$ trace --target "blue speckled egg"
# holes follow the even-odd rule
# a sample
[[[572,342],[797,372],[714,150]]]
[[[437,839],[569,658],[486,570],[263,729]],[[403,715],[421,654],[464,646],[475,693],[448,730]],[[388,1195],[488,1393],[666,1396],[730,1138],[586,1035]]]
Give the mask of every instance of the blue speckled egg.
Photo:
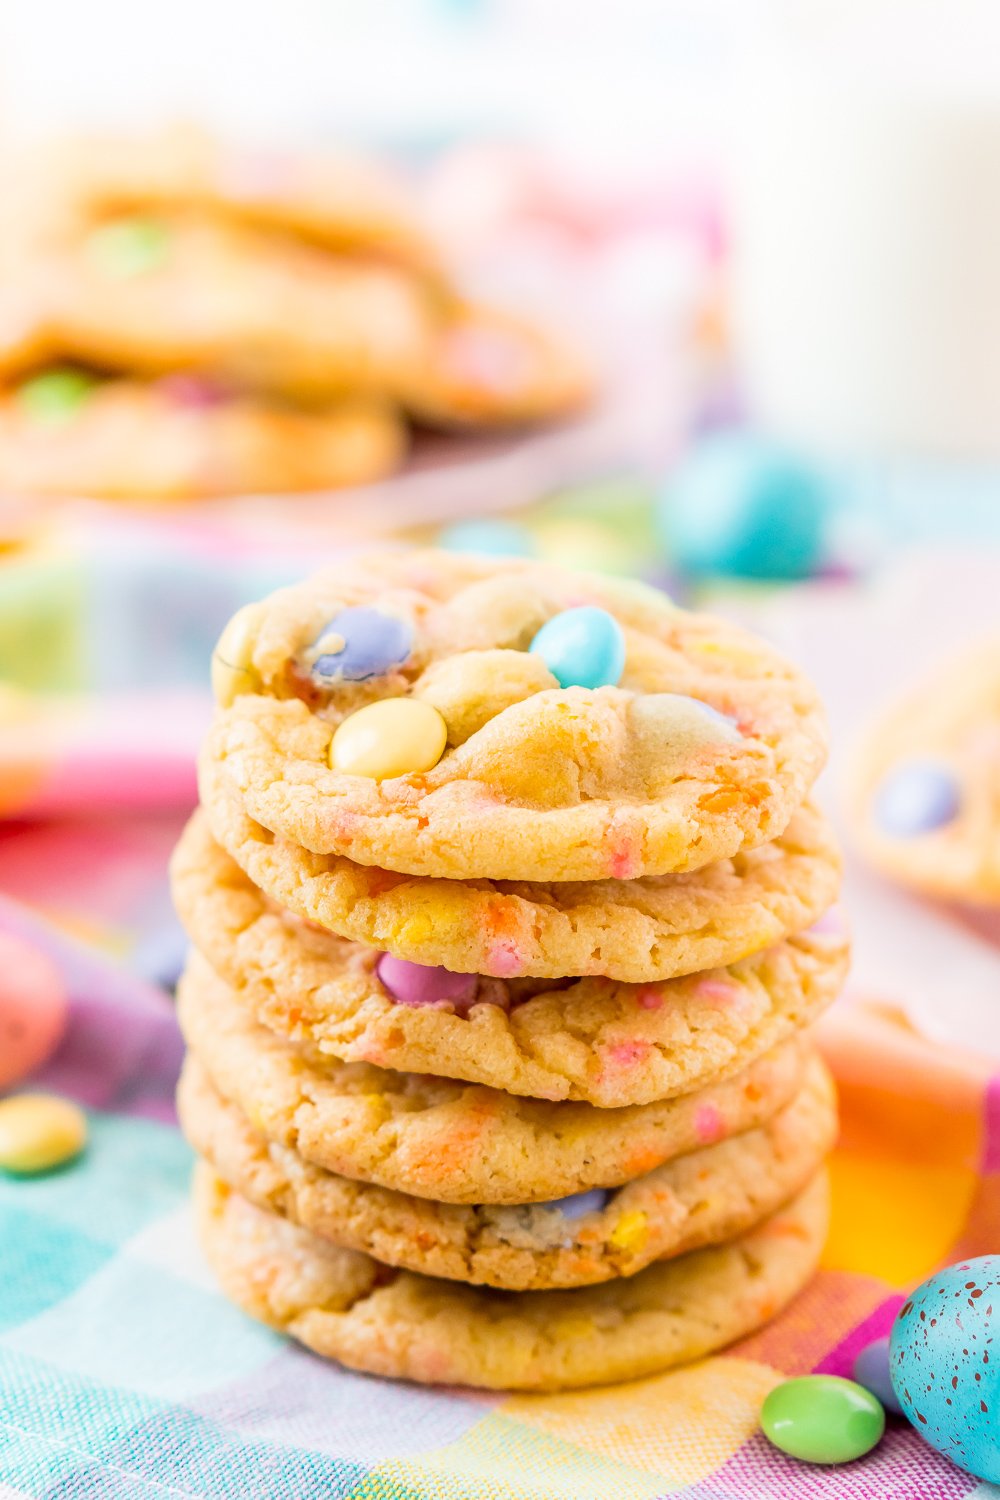
[[[815,572],[822,559],[828,515],[832,508],[831,489],[825,475],[796,456],[750,433],[724,432],[701,440],[669,478],[658,505],[659,532],[670,562],[687,574],[732,576],[759,579],[798,579]]]
[[[625,657],[624,635],[618,622],[605,610],[592,606],[581,606],[563,611],[549,619],[536,634],[530,646],[531,652],[540,656],[561,687],[577,686],[592,689],[607,685],[617,685],[624,669]]]
[[[412,629],[405,620],[370,607],[344,608],[324,626],[315,644],[322,650],[313,663],[312,674],[319,682],[363,681],[384,675],[407,660],[412,646]]]
[[[1000,1483],[1000,1256],[983,1256],[945,1268],[922,1283],[899,1311],[890,1338],[890,1371],[894,1389],[907,1418],[928,1443],[979,1479]]]

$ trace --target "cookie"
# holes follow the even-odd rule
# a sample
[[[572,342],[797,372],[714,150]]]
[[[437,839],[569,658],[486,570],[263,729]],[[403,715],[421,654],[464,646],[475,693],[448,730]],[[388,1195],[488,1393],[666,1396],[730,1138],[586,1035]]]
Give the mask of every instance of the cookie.
[[[340,488],[384,477],[400,466],[405,446],[404,428],[389,408],[364,401],[348,401],[324,410],[308,411],[228,395],[191,378],[157,381],[99,380],[72,368],[47,371],[0,396],[0,488],[5,492],[155,501],[235,494]]]
[[[851,791],[855,834],[865,854],[878,869],[904,884],[931,895],[989,906],[1000,904],[1000,638],[980,642],[930,677],[871,728],[857,757]]]
[[[203,1165],[195,1172],[196,1209],[203,1248],[226,1294],[256,1318],[293,1336],[313,1351],[356,1370],[421,1382],[503,1389],[554,1390],[640,1378],[704,1356],[752,1332],[774,1317],[806,1285],[818,1262],[828,1223],[827,1187],[823,1173],[775,1216],[729,1243],[656,1264],[633,1276],[589,1288],[548,1292],[501,1293],[387,1268],[359,1252],[344,1250],[246,1202]]]
[[[331,931],[416,964],[496,978],[598,976],[642,984],[731,964],[813,924],[835,900],[839,883],[839,855],[827,823],[813,806],[803,806],[777,840],[688,874],[629,881],[608,880],[550,884],[452,880],[403,876],[336,857],[311,854],[249,818],[224,784],[212,759],[202,758],[200,780],[204,808],[212,834],[261,890],[280,906]]]
[[[234,1190],[259,1207],[280,1214],[337,1245],[366,1252],[383,1263],[448,1279],[518,1291],[580,1286],[634,1274],[652,1262],[733,1238],[769,1217],[813,1177],[836,1138],[836,1110],[832,1081],[816,1055],[809,1064],[803,1088],[794,1100],[762,1126],[673,1159],[613,1192],[593,1191],[548,1203],[498,1206],[445,1204],[360,1182],[323,1170],[258,1132],[240,1110],[222,1098],[196,1060],[189,1055],[177,1094],[181,1126],[190,1144]]]
[[[17,179],[8,185],[35,218],[59,232],[125,215],[195,213],[303,239],[340,253],[361,253],[438,275],[439,254],[421,219],[420,203],[403,178],[384,163],[343,151],[258,149],[219,140],[186,124],[147,134],[80,135],[23,155],[12,164]]]
[[[584,407],[593,392],[596,377],[584,352],[568,340],[515,314],[480,304],[464,302],[450,305],[427,345],[425,357],[405,398],[408,409],[422,422],[433,427],[485,429],[526,424],[572,414]]]
[[[178,989],[178,1018],[187,1043],[220,1094],[235,1105],[270,1140],[332,1173],[444,1202],[525,1204],[622,1184],[677,1156],[762,1124],[789,1102],[801,1086],[806,1043],[796,1037],[760,1056],[738,1072],[670,1100],[614,1109],[597,1109],[583,1103],[538,1101],[426,1074],[404,1073],[361,1063],[343,1063],[286,1041],[255,1021],[244,1003],[194,952]]]
[[[232,389],[297,402],[327,403],[343,395],[401,399],[427,362],[438,320],[432,297],[420,280],[399,268],[333,257],[310,246],[212,222],[194,220],[124,218],[91,229],[69,247],[31,252],[31,265],[17,280],[19,318],[0,315],[0,369],[8,377],[30,363],[78,362],[101,370],[151,378],[176,373],[207,377]]]
[[[211,837],[203,812],[194,815],[171,860],[174,900],[192,939],[231,987],[245,1010],[281,1036],[306,1044],[324,1056],[464,1080],[544,1100],[580,1100],[611,1108],[646,1103],[695,1090],[741,1070],[818,1017],[840,990],[847,964],[847,933],[834,911],[814,931],[801,931],[725,968],[651,985],[624,985],[599,976],[551,983],[521,979],[464,979],[464,992],[455,993],[454,976],[408,964],[402,977],[447,986],[448,999],[405,990],[374,948],[344,939],[273,905]],[[718,911],[725,910],[726,885],[719,892]],[[379,978],[379,971],[397,983],[395,991]],[[834,878],[825,892],[832,899]]]
[[[222,635],[216,658],[229,669],[217,682],[221,706],[204,754],[253,818],[305,848],[403,872],[462,879],[617,880],[696,869],[773,839],[785,828],[825,759],[825,726],[815,694],[797,672],[767,647],[733,625],[680,609],[646,585],[569,572],[548,564],[428,551],[384,553],[347,562],[240,612]]]

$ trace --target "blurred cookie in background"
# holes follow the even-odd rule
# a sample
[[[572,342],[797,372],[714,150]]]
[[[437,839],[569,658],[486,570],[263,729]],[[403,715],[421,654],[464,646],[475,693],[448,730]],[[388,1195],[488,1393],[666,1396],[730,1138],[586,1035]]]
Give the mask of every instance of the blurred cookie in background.
[[[992,907],[1000,906],[1000,637],[980,641],[938,669],[869,729],[858,753],[849,790],[856,837],[867,858],[884,874],[927,895]]]
[[[406,449],[406,426],[393,407],[358,397],[311,410],[235,392],[196,376],[177,375],[154,381],[120,377],[105,378],[75,366],[53,366],[0,394],[0,491],[44,495],[86,495],[116,500],[165,501],[253,492],[286,492],[337,488],[380,479],[398,468]]]
[[[496,430],[559,419],[585,405],[594,381],[587,359],[560,337],[514,315],[466,301],[422,227],[415,195],[378,165],[336,154],[233,152],[195,130],[176,130],[142,140],[84,140],[7,163],[7,203],[0,229],[0,486],[4,491],[147,500],[337,488],[382,478],[404,462],[406,421],[439,429]]]

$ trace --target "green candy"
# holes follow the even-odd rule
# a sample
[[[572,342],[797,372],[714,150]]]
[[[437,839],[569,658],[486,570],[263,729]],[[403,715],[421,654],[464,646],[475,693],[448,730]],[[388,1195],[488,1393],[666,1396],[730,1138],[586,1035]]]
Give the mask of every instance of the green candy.
[[[141,218],[129,218],[110,222],[95,230],[86,241],[87,252],[106,274],[123,279],[142,274],[162,264],[169,254],[170,230],[157,219]]]
[[[56,368],[44,372],[24,382],[16,392],[17,401],[33,419],[45,423],[57,423],[70,419],[86,400],[97,383],[94,377],[82,371],[71,368]]]
[[[866,1454],[881,1440],[885,1426],[885,1413],[878,1399],[863,1387],[851,1380],[827,1375],[810,1375],[789,1380],[775,1387],[766,1398],[761,1411],[761,1428],[771,1443],[792,1457],[812,1463],[833,1464],[848,1462]]]

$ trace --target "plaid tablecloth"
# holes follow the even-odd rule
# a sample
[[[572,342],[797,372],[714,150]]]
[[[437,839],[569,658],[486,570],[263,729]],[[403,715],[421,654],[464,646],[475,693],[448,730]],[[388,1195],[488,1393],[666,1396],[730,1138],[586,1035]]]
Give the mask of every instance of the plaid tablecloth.
[[[811,1370],[846,1373],[858,1348],[888,1329],[905,1288],[943,1262],[1000,1247],[1000,1079],[984,1059],[926,1043],[890,1011],[856,1005],[837,1010],[824,1042],[841,1084],[845,1129],[834,1160],[835,1224],[823,1269],[811,1287],[773,1325],[724,1354],[683,1370],[616,1388],[554,1396],[510,1396],[421,1388],[348,1373],[324,1363],[245,1318],[218,1293],[196,1247],[186,1201],[191,1155],[175,1128],[171,1096],[181,1048],[168,996],[10,902],[2,902],[0,927],[40,944],[59,964],[72,999],[72,1025],[63,1047],[34,1083],[80,1100],[90,1112],[91,1142],[84,1158],[59,1172],[34,1180],[0,1178],[0,1495],[57,1500],[152,1500],[201,1496],[244,1500],[649,1500],[671,1494],[691,1500],[764,1500],[829,1496],[844,1500],[947,1500],[995,1493],[932,1452],[905,1422],[893,1418],[881,1447],[854,1465],[828,1469],[798,1464],[772,1449],[755,1430],[762,1397],[784,1376]]]

